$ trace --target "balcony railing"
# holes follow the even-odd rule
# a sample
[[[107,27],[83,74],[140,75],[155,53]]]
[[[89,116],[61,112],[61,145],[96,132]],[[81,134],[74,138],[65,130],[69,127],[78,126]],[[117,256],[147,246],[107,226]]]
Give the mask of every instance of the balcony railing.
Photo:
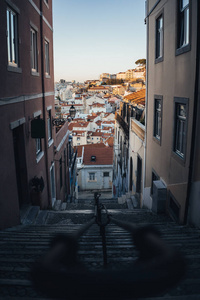
[[[123,130],[126,135],[127,138],[129,138],[129,126],[124,120],[118,113],[115,113],[115,118],[116,120],[119,124]]]

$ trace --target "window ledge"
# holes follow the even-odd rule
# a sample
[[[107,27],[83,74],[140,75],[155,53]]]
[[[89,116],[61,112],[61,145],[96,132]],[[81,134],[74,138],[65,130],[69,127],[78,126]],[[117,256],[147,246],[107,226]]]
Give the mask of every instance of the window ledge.
[[[44,0],[44,2],[46,5],[49,10],[49,3],[48,5],[47,1]]]
[[[191,46],[192,45],[189,44],[185,45],[177,49],[176,50],[175,55],[177,56],[185,53],[191,50]]]
[[[153,140],[159,145],[161,146],[161,139],[159,139],[154,136],[153,135]]]
[[[97,182],[97,180],[88,180],[88,182]]]
[[[48,141],[48,148],[51,147],[52,143],[53,145],[54,140],[52,139]]]
[[[35,76],[39,76],[40,75],[39,72],[38,72],[31,70],[31,75]]]
[[[11,72],[18,73],[22,73],[22,69],[17,66],[8,65],[7,68],[8,71]]]
[[[44,151],[40,152],[39,154],[37,154],[36,161],[38,164],[39,162],[42,158],[44,155]]]
[[[183,158],[176,153],[177,152],[172,151],[172,152],[171,156],[178,162],[183,166],[185,166],[185,157]]]
[[[164,60],[163,56],[161,57],[155,58],[155,64],[162,62]]]
[[[48,79],[52,77],[48,74],[46,74],[45,77],[46,78]]]

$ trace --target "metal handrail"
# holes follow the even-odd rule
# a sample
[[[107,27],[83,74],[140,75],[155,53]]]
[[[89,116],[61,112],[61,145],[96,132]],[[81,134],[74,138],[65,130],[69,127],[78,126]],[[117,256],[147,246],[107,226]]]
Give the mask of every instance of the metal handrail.
[[[100,194],[95,193],[95,205],[94,216],[88,223],[84,225],[74,234],[62,237],[57,237],[52,244],[52,246],[47,255],[40,260],[34,267],[32,273],[33,281],[36,287],[50,297],[77,299],[102,299],[106,296],[106,299],[123,299],[127,297],[137,297],[137,298],[156,295],[177,284],[185,273],[185,262],[181,254],[161,240],[159,232],[154,228],[150,226],[140,227],[128,222],[124,222],[112,217],[109,213],[105,205],[99,202]],[[139,261],[135,264],[131,264],[129,269],[114,271],[108,269],[99,271],[89,271],[79,263],[77,259],[78,245],[78,240],[95,222],[100,228],[100,234],[102,237],[102,247],[103,251],[104,267],[107,266],[106,234],[105,227],[111,222],[130,232],[132,235],[134,243],[140,254]],[[106,222],[102,222],[102,211],[105,211],[106,218]],[[76,282],[77,288],[73,288]]]

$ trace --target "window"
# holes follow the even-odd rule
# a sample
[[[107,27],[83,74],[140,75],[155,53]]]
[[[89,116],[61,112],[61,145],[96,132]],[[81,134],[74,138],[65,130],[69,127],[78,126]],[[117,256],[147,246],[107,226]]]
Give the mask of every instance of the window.
[[[95,173],[89,173],[89,179],[90,181],[94,181],[95,179]]]
[[[77,137],[77,141],[80,140],[80,137]]]
[[[7,9],[7,38],[8,56],[8,64],[15,67],[18,67],[19,62],[18,55],[18,24],[17,15],[12,9],[8,8]]]
[[[177,48],[176,54],[180,54],[190,50],[189,41],[189,0],[178,0],[178,14],[177,23],[178,21],[177,28]],[[186,48],[184,49],[179,49],[181,48]]]
[[[105,177],[109,177],[109,172],[104,172],[103,175]]]
[[[48,113],[47,123],[48,129],[48,140],[49,142],[52,138],[52,133],[51,118],[51,110],[48,110],[47,114]]]
[[[36,155],[38,156],[42,151],[42,145],[41,138],[37,138],[35,139],[36,143]],[[36,119],[40,119],[40,115],[39,117]]]
[[[160,142],[161,140],[162,118],[162,96],[157,96],[156,96],[154,104],[154,136],[156,140]],[[157,98],[159,97],[159,99]]]
[[[95,161],[94,162],[96,161],[96,156],[91,156],[91,161]]]
[[[163,15],[162,15],[156,19],[156,49],[155,54],[156,62],[162,61],[163,55]]]
[[[62,156],[59,161],[59,165],[60,175],[60,187],[61,189],[63,184],[62,175]]]
[[[37,31],[32,28],[31,27],[30,33],[31,31],[31,68],[33,72],[38,72],[38,59],[37,42]]]
[[[45,73],[46,75],[50,75],[50,71],[49,56],[49,42],[45,40]]]
[[[35,138],[36,144],[36,155],[38,156],[42,151],[42,145],[41,140],[42,139],[38,138],[36,140]]]
[[[183,159],[185,158],[186,148],[186,139],[187,119],[187,107],[188,99],[182,98],[175,98],[175,118],[174,123],[175,121],[174,128],[174,151],[179,157]]]

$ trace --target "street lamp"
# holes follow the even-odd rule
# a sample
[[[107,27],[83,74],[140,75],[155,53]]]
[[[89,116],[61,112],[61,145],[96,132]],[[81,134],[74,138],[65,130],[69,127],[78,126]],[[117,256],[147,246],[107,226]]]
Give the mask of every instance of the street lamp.
[[[76,114],[76,110],[74,106],[73,107],[73,103],[69,110],[70,117],[71,117],[73,121],[73,117],[74,118]]]

